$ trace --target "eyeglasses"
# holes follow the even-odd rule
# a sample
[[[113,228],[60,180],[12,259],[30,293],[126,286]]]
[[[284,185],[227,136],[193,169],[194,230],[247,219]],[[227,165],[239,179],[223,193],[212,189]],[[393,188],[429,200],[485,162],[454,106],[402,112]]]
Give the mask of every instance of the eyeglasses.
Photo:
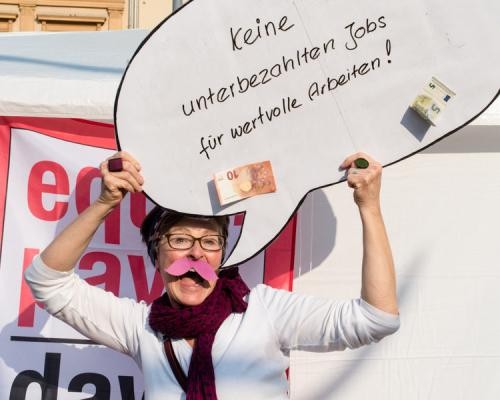
[[[206,251],[219,251],[224,247],[225,241],[224,237],[220,235],[207,235],[197,238],[191,235],[187,234],[165,234],[160,237],[160,246],[165,238],[170,248],[177,250],[186,250],[191,249],[196,241],[198,241],[202,249]]]

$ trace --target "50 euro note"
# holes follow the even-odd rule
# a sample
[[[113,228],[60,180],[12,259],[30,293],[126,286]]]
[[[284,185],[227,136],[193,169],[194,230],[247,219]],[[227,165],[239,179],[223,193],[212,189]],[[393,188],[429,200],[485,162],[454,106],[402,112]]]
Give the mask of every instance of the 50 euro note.
[[[220,205],[223,206],[243,199],[276,191],[276,185],[270,161],[264,161],[245,165],[231,169],[219,172],[214,175],[214,181]]]

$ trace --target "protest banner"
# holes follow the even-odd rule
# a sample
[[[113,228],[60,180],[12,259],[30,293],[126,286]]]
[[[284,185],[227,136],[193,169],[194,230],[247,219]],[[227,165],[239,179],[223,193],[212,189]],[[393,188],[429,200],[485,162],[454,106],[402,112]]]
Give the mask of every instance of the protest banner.
[[[0,222],[1,245],[0,262],[0,300],[3,304],[0,316],[0,345],[2,362],[0,366],[0,398],[12,400],[25,400],[39,398],[43,400],[68,399],[81,399],[83,393],[102,399],[141,399],[143,391],[141,373],[132,359],[90,341],[59,320],[48,315],[33,299],[30,291],[23,279],[23,273],[33,258],[51,241],[55,234],[61,230],[96,198],[100,189],[99,163],[114,152],[116,147],[113,126],[84,120],[0,117]],[[102,287],[116,295],[150,303],[163,292],[163,283],[151,264],[139,235],[140,224],[152,205],[143,194],[132,194],[108,216],[76,266],[77,271],[88,283]],[[241,269],[245,279],[252,285],[262,282],[290,290],[293,278],[294,222],[271,248],[256,257]],[[241,215],[232,218],[230,230],[230,246],[235,244],[242,221]]]

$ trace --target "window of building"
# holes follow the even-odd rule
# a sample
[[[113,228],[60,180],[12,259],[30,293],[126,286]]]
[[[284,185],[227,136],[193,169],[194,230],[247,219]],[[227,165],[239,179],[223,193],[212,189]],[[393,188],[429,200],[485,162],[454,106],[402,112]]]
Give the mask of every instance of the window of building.
[[[108,17],[107,11],[104,9],[67,8],[49,7],[37,7],[37,14],[36,19],[41,25],[41,30],[54,32],[59,31],[94,31],[101,30],[103,26],[106,22]]]
[[[17,6],[14,5],[0,4],[0,32],[11,32],[13,24],[18,17],[19,10]]]

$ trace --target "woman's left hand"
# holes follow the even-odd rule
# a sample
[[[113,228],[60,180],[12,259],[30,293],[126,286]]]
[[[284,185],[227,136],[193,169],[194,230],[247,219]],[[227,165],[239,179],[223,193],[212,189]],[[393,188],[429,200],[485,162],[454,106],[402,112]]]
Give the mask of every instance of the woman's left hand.
[[[360,296],[367,302],[381,310],[394,314],[398,314],[398,306],[396,292],[396,280],[393,260],[389,242],[383,221],[380,205],[380,197],[382,165],[366,154],[359,152],[350,156],[342,163],[341,168],[347,170],[347,184],[354,189],[354,199],[359,208],[362,223],[363,235],[362,287]],[[358,168],[355,161],[360,158],[364,159],[364,164],[369,163],[366,168]]]
[[[360,209],[365,208],[378,208],[380,205],[380,194],[382,170],[382,165],[365,153],[359,152],[352,155],[348,156],[340,166],[341,169],[347,170],[347,178],[348,186],[354,189],[354,200]],[[364,159],[369,162],[367,168],[357,168],[354,161],[360,158]]]

